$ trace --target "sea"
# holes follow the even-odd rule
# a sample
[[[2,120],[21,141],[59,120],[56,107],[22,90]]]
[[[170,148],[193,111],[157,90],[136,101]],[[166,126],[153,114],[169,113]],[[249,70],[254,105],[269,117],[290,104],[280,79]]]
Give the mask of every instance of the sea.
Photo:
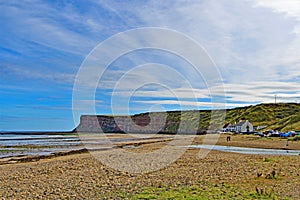
[[[10,157],[26,156],[43,155],[49,155],[54,154],[58,152],[64,152],[74,150],[78,150],[83,149],[83,147],[79,137],[75,135],[71,135],[55,133],[48,134],[26,133],[0,133],[0,159]]]
[[[63,153],[73,151],[90,150],[88,151],[103,150],[111,149],[113,144],[119,144],[123,142],[135,141],[148,139],[148,136],[143,135],[139,137],[121,137],[125,135],[120,133],[120,137],[112,137],[106,138],[110,135],[105,135],[97,133],[93,134],[88,134],[88,136],[84,136],[80,137],[74,133],[38,133],[31,132],[29,133],[5,133],[1,132],[0,135],[0,159],[7,158],[15,157],[32,156],[43,156],[54,155],[58,153]]]

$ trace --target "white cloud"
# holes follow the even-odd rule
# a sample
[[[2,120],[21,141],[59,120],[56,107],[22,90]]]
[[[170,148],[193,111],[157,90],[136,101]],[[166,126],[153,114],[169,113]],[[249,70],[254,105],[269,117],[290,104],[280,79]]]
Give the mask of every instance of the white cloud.
[[[224,108],[225,106],[229,108],[230,107],[240,107],[252,105],[249,103],[225,103],[227,104],[220,102],[196,102],[192,101],[174,100],[153,100],[149,101],[134,101],[137,103],[149,104],[158,105],[162,105],[163,108],[163,105],[178,105],[184,107],[184,106],[188,106],[195,109],[204,108],[209,109],[214,108],[212,109]]]
[[[224,87],[226,91],[227,101],[225,102],[220,101],[216,100],[214,101],[208,96],[206,96],[207,92],[208,91],[202,90],[193,91],[196,95],[199,94],[199,98],[204,97],[205,100],[200,100],[190,99],[192,92],[187,90],[186,93],[176,93],[181,98],[174,100],[151,99],[141,100],[134,100],[135,103],[158,105],[164,106],[168,105],[172,105],[187,106],[194,108],[218,108],[218,107],[222,108],[225,106],[228,108],[234,107],[238,107],[251,105],[259,103],[274,103],[276,94],[276,102],[300,102],[300,86],[294,83],[272,82],[267,83],[263,82],[249,82],[242,84],[226,84],[221,87],[217,87],[213,89],[215,93],[214,95],[218,95],[218,92],[223,93],[220,89]],[[153,97],[155,93],[144,92],[139,94],[141,98],[142,97]],[[163,93],[159,92],[157,96],[164,97]],[[166,97],[171,97],[165,91]]]
[[[106,36],[107,32],[111,27],[108,26],[109,20],[101,17],[101,9],[90,9],[90,12],[80,11],[81,7],[72,3],[62,2],[58,5],[54,3],[37,0],[38,1],[32,2],[20,1],[16,3],[8,3],[0,5],[3,11],[2,15],[7,22],[12,24],[12,26],[6,26],[5,32],[8,32],[17,39],[21,39],[20,44],[16,42],[14,48],[22,48],[24,40],[42,45],[42,46],[58,50],[58,51],[71,53],[77,56],[85,55]],[[91,3],[86,5],[92,8],[95,4]]]
[[[296,98],[300,87],[292,87],[299,84],[299,67],[300,60],[299,56],[300,38],[294,31],[299,25],[298,17],[299,15],[299,1],[258,1],[191,1],[159,2],[151,1],[141,7],[139,4],[127,7],[123,5],[111,4],[115,11],[120,13],[129,12],[142,21],[148,26],[157,26],[171,28],[182,32],[194,38],[207,49],[217,64],[225,81],[225,90],[228,96],[228,101],[249,102],[268,102],[272,100],[273,94],[277,93],[286,94],[285,101],[290,101],[288,93],[294,93]],[[150,97],[155,95],[165,97],[169,96],[163,91],[137,91],[135,95]],[[196,87],[201,97],[206,96],[208,92]],[[188,97],[187,92],[183,93],[179,93],[175,90],[181,97]],[[182,73],[186,73],[189,70],[182,68]],[[119,95],[129,94],[124,91]],[[134,85],[134,80],[130,82]]]
[[[75,78],[75,75],[70,73],[61,73],[55,72],[43,71],[39,69],[29,69],[24,67],[12,66],[1,66],[1,72],[4,78],[4,75],[14,77],[17,79],[20,77],[30,80],[38,79],[46,81],[51,81],[59,83],[70,84],[72,84]]]
[[[255,0],[256,4],[256,6],[260,6],[272,8],[274,11],[284,13],[289,16],[298,18],[300,21],[300,1],[298,0]]]
[[[151,91],[147,90],[138,90],[133,93],[129,91],[114,92],[113,95],[120,96],[128,96],[132,95],[134,97],[143,97],[147,98],[151,97],[164,98],[176,98],[180,99],[195,98],[210,98],[209,94],[209,90],[204,90],[189,88],[182,88],[168,89],[156,88]]]
[[[207,49],[209,53],[217,64],[226,80],[237,81],[246,79],[265,80],[272,76],[271,79],[279,79],[281,75],[282,70],[278,70],[277,66],[282,65],[287,72],[295,67],[295,63],[299,63],[299,55],[300,38],[292,31],[299,26],[299,22],[295,17],[290,17],[297,15],[299,1],[289,1],[280,1],[280,3],[272,3],[268,7],[266,2],[258,4],[258,1],[193,1],[159,2],[151,1],[140,8],[140,4],[127,7],[123,5],[111,4],[118,12],[130,12],[139,19],[143,21],[146,26],[157,26],[171,28],[182,32],[194,38]],[[283,12],[273,12],[276,6]],[[287,12],[289,17],[285,17]]]
[[[249,81],[251,82],[247,82],[240,84],[225,84],[224,86],[226,93],[228,101],[239,102],[249,102],[254,104],[256,103],[263,102],[265,103],[274,102],[274,95],[277,95],[278,99],[282,102],[286,101],[287,102],[293,102],[298,99],[299,101],[300,93],[300,86],[294,82],[275,82],[277,81],[269,82],[253,82]]]

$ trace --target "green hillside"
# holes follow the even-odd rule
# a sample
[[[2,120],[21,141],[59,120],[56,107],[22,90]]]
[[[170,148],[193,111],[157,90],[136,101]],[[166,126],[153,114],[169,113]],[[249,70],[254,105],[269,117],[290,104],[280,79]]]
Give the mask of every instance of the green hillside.
[[[291,130],[300,130],[300,104],[292,103],[280,103],[276,104],[259,104],[259,105],[240,108],[230,109],[232,110],[227,110],[226,117],[226,121],[232,123],[236,121],[248,119],[254,126],[264,126],[262,125],[268,126],[264,129],[270,129],[283,131],[285,132]]]
[[[167,112],[167,118],[165,127],[163,131],[167,133],[173,133],[177,130],[180,125],[180,121],[184,121],[184,126],[180,128],[188,130],[188,128],[195,129],[197,127],[199,133],[205,132],[208,128],[211,120],[214,120],[215,124],[219,125],[211,129],[222,127],[224,123],[237,123],[241,120],[249,120],[255,127],[260,126],[267,126],[263,130],[270,129],[277,130],[285,132],[292,130],[300,131],[300,104],[294,103],[278,103],[276,104],[261,104],[253,106],[242,107],[230,109],[226,109],[226,119],[222,120],[221,114],[211,119],[211,111],[207,110],[195,111],[186,111],[182,112],[178,111],[171,111]],[[145,114],[135,115],[136,116],[146,115],[149,113],[143,113]]]

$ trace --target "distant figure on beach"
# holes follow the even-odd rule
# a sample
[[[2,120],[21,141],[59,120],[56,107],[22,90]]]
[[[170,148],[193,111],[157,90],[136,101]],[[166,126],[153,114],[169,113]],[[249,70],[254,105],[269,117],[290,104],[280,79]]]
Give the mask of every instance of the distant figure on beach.
[[[287,140],[286,142],[286,146],[288,146],[289,145]]]
[[[230,135],[229,137],[228,135],[226,139],[227,141],[228,143],[231,139]]]

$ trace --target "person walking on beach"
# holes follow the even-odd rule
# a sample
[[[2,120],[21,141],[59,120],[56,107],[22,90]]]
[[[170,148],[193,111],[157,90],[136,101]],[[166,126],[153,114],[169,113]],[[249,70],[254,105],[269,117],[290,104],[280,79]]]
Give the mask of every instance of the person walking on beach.
[[[226,139],[227,141],[228,143],[231,139],[230,135],[229,137],[228,135]]]

